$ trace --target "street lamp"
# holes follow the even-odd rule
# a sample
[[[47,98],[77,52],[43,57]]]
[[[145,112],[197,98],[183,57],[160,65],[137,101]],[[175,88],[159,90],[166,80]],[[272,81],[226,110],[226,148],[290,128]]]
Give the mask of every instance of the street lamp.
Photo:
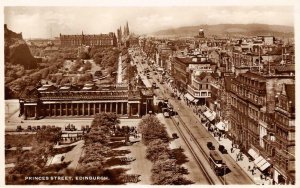
[[[226,171],[226,163],[224,163],[223,166],[223,173],[224,181],[224,185],[226,185],[226,181],[225,177]]]

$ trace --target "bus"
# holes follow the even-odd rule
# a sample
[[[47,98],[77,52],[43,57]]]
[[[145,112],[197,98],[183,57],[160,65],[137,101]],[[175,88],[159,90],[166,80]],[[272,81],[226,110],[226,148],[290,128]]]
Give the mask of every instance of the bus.
[[[209,162],[211,167],[215,172],[218,176],[219,175],[224,171],[225,168],[226,170],[226,165],[224,164],[222,159],[220,155],[219,155],[217,151],[210,151],[209,158]]]

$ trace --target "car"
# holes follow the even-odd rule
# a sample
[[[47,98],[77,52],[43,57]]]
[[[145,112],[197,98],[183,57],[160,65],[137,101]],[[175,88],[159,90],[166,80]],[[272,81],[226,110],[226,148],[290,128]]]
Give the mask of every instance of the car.
[[[172,136],[173,139],[175,139],[179,138],[177,134],[178,133],[173,133]]]
[[[212,142],[207,142],[207,146],[209,150],[215,150],[215,147]]]
[[[223,145],[219,145],[219,148],[218,148],[221,153],[223,154],[227,154],[227,151]]]
[[[18,125],[16,129],[17,132],[21,132],[23,130],[22,126]]]

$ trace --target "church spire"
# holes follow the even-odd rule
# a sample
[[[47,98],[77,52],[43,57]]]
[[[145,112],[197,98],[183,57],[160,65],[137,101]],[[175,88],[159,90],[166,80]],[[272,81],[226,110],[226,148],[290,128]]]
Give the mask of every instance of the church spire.
[[[127,35],[131,34],[130,33],[128,24],[128,20],[126,23]]]

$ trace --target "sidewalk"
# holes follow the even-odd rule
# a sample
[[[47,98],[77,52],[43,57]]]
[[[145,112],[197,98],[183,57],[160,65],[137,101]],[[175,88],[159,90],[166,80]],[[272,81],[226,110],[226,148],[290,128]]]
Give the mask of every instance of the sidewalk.
[[[257,168],[254,172],[254,175],[252,175],[252,172],[248,170],[249,165],[250,167],[251,170],[254,166],[254,162],[252,160],[250,163],[250,159],[243,153],[242,155],[243,160],[237,161],[237,155],[240,151],[240,149],[236,148],[233,149],[233,153],[231,153],[232,141],[227,138],[223,138],[223,136],[219,141],[219,138],[218,137],[214,137],[215,139],[219,144],[224,146],[228,152],[228,156],[229,154],[236,162],[241,168],[253,181],[256,185],[272,185],[270,179],[264,180],[263,181],[260,177],[262,173]],[[205,117],[201,115],[199,115],[199,116],[194,113],[193,108],[191,105],[190,109],[193,113],[194,117],[195,116],[202,126],[206,128],[206,130],[208,130],[208,126],[207,128],[202,122],[201,124],[201,117]],[[212,134],[214,133],[210,132],[211,135],[214,135]],[[217,145],[216,148],[217,150]]]
[[[250,162],[249,158],[244,154],[242,154],[243,158],[243,160],[237,161],[237,155],[240,151],[240,149],[235,148],[233,151],[233,153],[231,153],[232,141],[227,138],[222,138],[221,137],[220,142],[218,137],[214,137],[215,139],[219,144],[224,146],[228,152],[228,154],[231,158],[235,160],[238,165],[252,180],[256,185],[272,185],[271,182],[272,182],[270,179],[266,180],[262,180],[260,177],[262,173],[257,169],[255,170],[253,175],[252,176],[252,172],[248,170],[248,166],[249,168],[249,165],[251,170],[254,166],[254,162],[252,161]],[[204,125],[206,124],[201,123],[201,119],[202,115],[196,115],[195,106],[194,108],[193,105],[187,107],[189,109],[191,114],[193,114],[202,126],[209,132],[208,129],[209,128]],[[180,102],[185,105],[187,105],[182,94]],[[170,85],[170,84],[166,84],[169,91],[174,91],[173,87],[172,89]],[[211,132],[210,133],[213,137],[213,133]],[[216,150],[217,148],[219,146],[216,146]]]

